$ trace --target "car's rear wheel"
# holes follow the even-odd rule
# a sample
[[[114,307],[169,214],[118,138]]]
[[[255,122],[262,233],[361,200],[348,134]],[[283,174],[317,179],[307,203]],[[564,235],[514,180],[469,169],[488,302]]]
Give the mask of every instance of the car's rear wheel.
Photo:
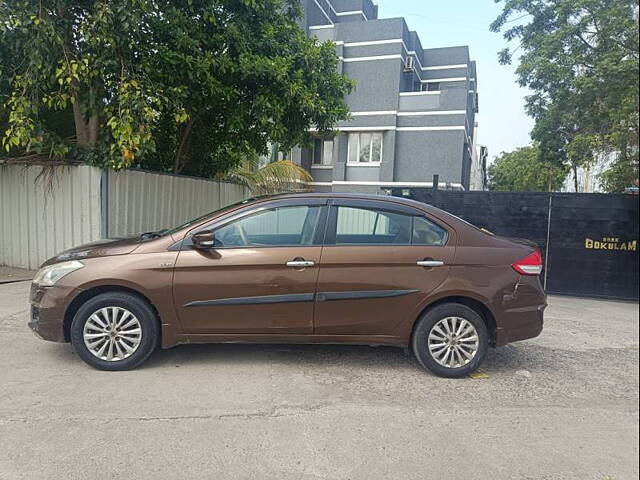
[[[413,351],[422,366],[439,376],[451,378],[457,378],[467,376],[478,368],[484,359],[488,349],[489,340],[486,326],[479,314],[472,309],[464,305],[456,303],[444,303],[426,311],[418,321],[412,339]]]
[[[95,368],[103,370],[128,370],[136,367],[146,360],[157,346],[160,333],[158,323],[152,308],[142,299],[126,292],[108,292],[93,297],[80,307],[73,318],[70,331],[71,341],[77,353],[86,363]]]

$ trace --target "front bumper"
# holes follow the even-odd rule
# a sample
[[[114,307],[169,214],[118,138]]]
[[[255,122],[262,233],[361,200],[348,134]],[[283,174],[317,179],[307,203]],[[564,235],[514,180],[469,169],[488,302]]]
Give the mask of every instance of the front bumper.
[[[66,287],[44,287],[31,283],[30,302],[31,307],[28,325],[31,330],[40,338],[46,340],[56,342],[66,342],[64,328],[64,315],[66,308],[68,299],[72,297],[74,289]]]

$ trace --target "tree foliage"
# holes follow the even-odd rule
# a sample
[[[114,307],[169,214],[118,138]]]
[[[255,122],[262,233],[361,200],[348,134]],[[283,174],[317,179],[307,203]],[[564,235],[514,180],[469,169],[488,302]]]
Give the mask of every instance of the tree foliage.
[[[268,142],[277,142],[286,148],[306,142],[310,126],[326,134],[336,122],[349,116],[343,97],[352,87],[351,81],[338,73],[334,44],[317,44],[296,24],[300,14],[298,0],[57,0],[7,0],[0,3],[0,124],[4,124],[1,141],[6,155],[35,154],[50,157],[72,157],[117,169],[133,166],[207,176],[230,170],[245,157],[267,152]]]
[[[558,191],[562,186],[567,173],[564,168],[548,161],[541,160],[538,145],[521,147],[513,152],[503,153],[488,167],[489,189],[497,191]]]
[[[615,153],[618,172],[625,172],[625,178],[619,178],[620,183],[604,182],[604,187],[612,191],[619,191],[621,185],[631,185],[638,177],[638,137],[640,133],[638,118],[639,99],[638,88],[638,3],[634,0],[504,0],[503,11],[490,27],[494,31],[503,31],[505,39],[519,44],[512,50],[506,49],[499,53],[502,63],[510,63],[516,51],[522,52],[516,72],[520,84],[534,91],[526,100],[527,111],[536,120],[532,138],[538,142],[542,158],[572,167],[577,190],[577,168],[593,161],[603,154]]]

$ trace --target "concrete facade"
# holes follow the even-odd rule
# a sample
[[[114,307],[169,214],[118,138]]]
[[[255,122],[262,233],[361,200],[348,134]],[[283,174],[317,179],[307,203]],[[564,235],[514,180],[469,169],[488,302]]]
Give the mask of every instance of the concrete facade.
[[[474,129],[471,166],[469,190],[483,191],[488,189],[487,167],[488,157],[488,147],[477,143],[477,137],[478,123],[476,122]]]
[[[417,33],[409,29],[403,18],[379,19],[376,5],[369,0],[304,0],[304,28],[320,41],[335,41],[340,71],[356,82],[356,88],[346,99],[352,113],[352,119],[338,124],[335,137],[306,148],[296,149],[292,154],[293,160],[309,170],[314,179],[313,186],[318,191],[338,191],[377,192],[394,187],[431,187],[433,176],[439,174],[440,188],[469,189],[471,184],[475,115],[479,111],[475,62],[471,60],[467,46],[423,49]]]

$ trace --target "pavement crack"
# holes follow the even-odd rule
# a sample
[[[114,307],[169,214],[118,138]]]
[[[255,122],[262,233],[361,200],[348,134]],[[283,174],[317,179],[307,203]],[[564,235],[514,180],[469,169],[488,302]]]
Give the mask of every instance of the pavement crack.
[[[48,417],[16,417],[0,419],[0,424],[5,423],[37,423],[51,421],[83,421],[98,422],[106,424],[120,421],[135,422],[165,422],[199,420],[220,420],[235,419],[246,420],[270,418],[293,417],[313,413],[318,411],[328,406],[328,403],[308,406],[287,406],[273,407],[267,410],[251,412],[237,412],[216,414],[200,415],[153,416],[119,417],[104,418],[96,417],[85,417],[81,416],[69,417],[62,419],[55,419]]]

